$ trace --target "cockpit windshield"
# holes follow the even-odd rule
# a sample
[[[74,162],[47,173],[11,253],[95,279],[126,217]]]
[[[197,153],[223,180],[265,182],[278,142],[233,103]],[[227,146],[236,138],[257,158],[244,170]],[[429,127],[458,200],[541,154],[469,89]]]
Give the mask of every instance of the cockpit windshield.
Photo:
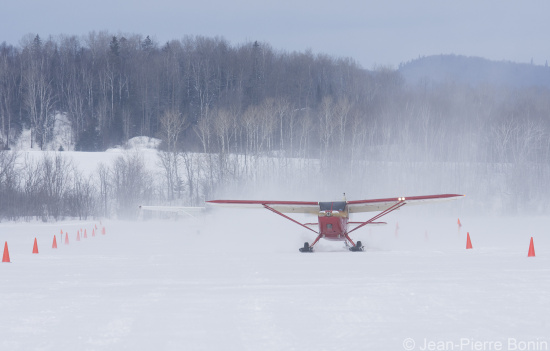
[[[345,211],[347,203],[344,201],[340,202],[319,202],[320,210],[321,211],[338,211],[342,212]]]

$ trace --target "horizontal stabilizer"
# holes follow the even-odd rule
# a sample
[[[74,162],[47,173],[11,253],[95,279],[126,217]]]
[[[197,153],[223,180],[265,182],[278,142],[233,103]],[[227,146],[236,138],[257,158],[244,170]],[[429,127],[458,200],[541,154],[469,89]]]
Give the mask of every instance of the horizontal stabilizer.
[[[204,207],[194,207],[172,206],[148,206],[140,205],[139,208],[140,210],[151,211],[165,212],[169,212],[187,215],[192,217],[196,214],[204,212],[207,209]]]

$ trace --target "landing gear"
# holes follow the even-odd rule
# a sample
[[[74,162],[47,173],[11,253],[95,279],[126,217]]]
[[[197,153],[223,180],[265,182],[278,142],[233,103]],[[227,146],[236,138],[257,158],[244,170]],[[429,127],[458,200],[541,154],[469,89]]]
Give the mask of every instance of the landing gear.
[[[349,247],[349,250],[353,252],[362,251],[364,250],[364,248],[361,242],[362,241],[357,241],[356,245],[351,247]]]
[[[364,246],[362,245],[361,241],[357,241],[357,243],[355,243],[346,235],[346,240],[345,244],[348,249],[353,252],[362,251],[364,250]],[[307,242],[305,242],[303,247],[298,249],[300,252],[305,253],[310,253],[314,252],[313,249],[314,245],[315,245],[322,235],[319,235],[316,239],[311,245]]]
[[[361,241],[357,241],[357,243],[354,243],[347,233],[344,234],[347,241],[346,242],[346,246],[348,246],[348,242],[352,245],[348,247],[350,251],[354,252],[363,251],[364,249],[363,245],[362,245]]]
[[[313,252],[313,247],[310,246],[308,242],[305,242],[303,247],[299,249],[300,252],[305,253],[309,252]]]
[[[303,247],[298,250],[303,253],[309,252],[313,252],[313,248],[314,246],[319,240],[319,239],[324,235],[321,234],[320,233],[310,246],[308,242],[305,242]]]

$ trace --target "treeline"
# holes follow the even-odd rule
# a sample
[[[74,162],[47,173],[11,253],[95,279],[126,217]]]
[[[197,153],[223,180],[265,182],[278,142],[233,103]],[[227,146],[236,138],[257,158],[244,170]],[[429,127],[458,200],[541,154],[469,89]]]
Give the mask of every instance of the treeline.
[[[84,38],[70,37],[42,40],[39,36],[24,38],[20,47],[0,45],[0,140],[6,149],[11,147],[21,131],[30,128],[35,142],[43,148],[52,139],[56,114],[66,115],[76,150],[101,150],[139,135],[159,137],[163,142],[158,157],[163,173],[161,178],[143,174],[142,179],[154,179],[137,190],[126,193],[112,184],[123,184],[129,177],[115,176],[130,166],[121,161],[118,165],[105,165],[90,181],[95,192],[91,214],[116,215],[133,213],[138,202],[193,204],[224,194],[244,196],[244,191],[284,189],[295,194],[306,192],[353,191],[357,196],[370,197],[452,192],[467,194],[471,205],[508,213],[546,211],[550,176],[550,90],[543,87],[511,87],[479,82],[473,85],[442,79],[409,84],[395,69],[381,67],[373,71],[364,70],[351,60],[307,53],[288,53],[275,50],[267,44],[255,42],[232,46],[221,38],[188,37],[160,45],[139,35],[115,36],[105,33],[91,33]],[[19,168],[14,194],[24,198],[28,187],[25,173],[34,168],[47,169],[46,164]],[[0,175],[0,207],[11,183]],[[34,212],[55,216],[48,201]],[[75,170],[72,183],[78,190],[82,181]],[[70,205],[66,213],[72,216],[79,205]],[[39,194],[52,194],[51,190],[41,189]],[[66,206],[71,196],[68,191],[64,201]]]
[[[114,35],[104,32],[91,32],[86,37],[66,36],[43,39],[39,35],[23,37],[20,46],[0,44],[0,143],[7,149],[25,127],[32,130],[33,139],[41,149],[52,140],[55,115],[65,113],[69,119],[74,144],[77,150],[97,151],[120,144],[137,135],[156,136],[159,131],[161,116],[167,113],[178,113],[187,118],[190,127],[197,125],[200,119],[207,118],[215,111],[222,109],[241,116],[250,106],[258,106],[269,98],[285,101],[293,110],[316,108],[324,97],[330,96],[335,100],[343,96],[360,101],[366,90],[379,89],[374,78],[350,59],[337,59],[327,56],[308,53],[288,53],[275,50],[265,43],[256,42],[233,46],[221,38],[189,37],[160,44],[142,35]],[[198,147],[195,133],[191,130],[186,134],[189,147]]]

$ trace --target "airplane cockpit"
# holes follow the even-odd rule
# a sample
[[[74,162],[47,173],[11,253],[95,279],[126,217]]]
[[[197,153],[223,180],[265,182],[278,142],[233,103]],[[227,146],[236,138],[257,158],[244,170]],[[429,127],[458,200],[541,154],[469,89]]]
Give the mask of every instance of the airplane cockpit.
[[[338,202],[319,202],[320,211],[319,212],[319,216],[323,216],[330,217],[330,216],[347,217],[348,215],[347,206],[347,202],[343,201]]]
[[[343,201],[339,202],[319,202],[320,210],[321,211],[334,211],[345,212],[346,210],[347,202]]]

